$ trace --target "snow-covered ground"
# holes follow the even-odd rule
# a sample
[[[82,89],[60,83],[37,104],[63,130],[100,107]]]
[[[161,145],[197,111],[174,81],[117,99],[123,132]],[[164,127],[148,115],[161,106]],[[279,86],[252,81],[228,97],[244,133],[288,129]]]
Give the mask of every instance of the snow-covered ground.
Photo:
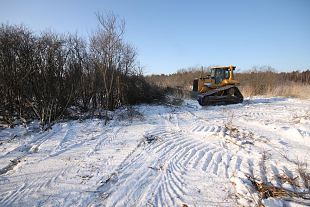
[[[136,115],[132,118],[128,117],[125,110],[117,110],[113,119],[105,126],[103,121],[98,119],[60,123],[53,126],[52,131],[40,132],[36,123],[30,124],[27,129],[21,126],[13,129],[4,129],[0,131],[0,206],[256,206],[261,202],[266,206],[288,206],[309,205],[309,184],[303,178],[303,172],[309,173],[310,159],[310,101],[280,98],[256,98],[245,100],[243,104],[224,106],[200,107],[195,101],[187,100],[180,106],[154,105],[141,105],[133,108],[143,115]],[[284,198],[273,198],[261,199],[250,179],[269,184],[292,193]]]

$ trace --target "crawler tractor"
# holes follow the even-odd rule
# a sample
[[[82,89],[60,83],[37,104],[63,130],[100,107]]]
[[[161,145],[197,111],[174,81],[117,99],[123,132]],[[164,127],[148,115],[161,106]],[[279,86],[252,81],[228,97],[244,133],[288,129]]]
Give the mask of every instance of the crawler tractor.
[[[243,102],[243,97],[241,93],[237,87],[240,83],[234,79],[233,71],[235,70],[236,66],[226,66],[222,67],[214,67],[210,68],[211,73],[205,77],[201,77],[193,81],[193,91],[197,92],[197,99],[200,105],[204,106],[207,105],[218,105],[235,104]]]

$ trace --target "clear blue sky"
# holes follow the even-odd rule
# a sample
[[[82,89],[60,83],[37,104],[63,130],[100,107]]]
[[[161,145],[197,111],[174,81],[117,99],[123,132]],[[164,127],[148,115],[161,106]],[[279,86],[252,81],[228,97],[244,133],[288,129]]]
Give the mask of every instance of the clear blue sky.
[[[125,1],[113,0],[87,0],[83,1],[73,0],[0,0],[0,23],[24,24],[36,32],[48,29],[61,33],[67,32],[75,33],[86,38],[96,29],[97,22],[95,12],[112,12],[125,19],[126,23],[126,39],[138,49],[140,63],[144,66],[146,74],[157,73],[172,73],[181,68],[204,65],[226,65],[233,64],[244,70],[254,66],[269,65],[280,71],[310,69],[310,0],[255,0],[181,1],[129,0]]]

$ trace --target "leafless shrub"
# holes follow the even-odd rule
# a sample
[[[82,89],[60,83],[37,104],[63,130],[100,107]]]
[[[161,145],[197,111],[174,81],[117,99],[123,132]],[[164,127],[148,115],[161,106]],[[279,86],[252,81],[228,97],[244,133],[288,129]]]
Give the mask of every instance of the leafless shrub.
[[[224,125],[225,128],[228,132],[230,137],[238,138],[240,134],[240,132],[237,127],[233,125],[234,116],[233,112],[228,118],[225,124]]]
[[[299,161],[297,165],[297,170],[306,188],[306,190],[307,188],[310,194],[310,172],[309,172],[307,167],[308,167],[306,162],[301,162]]]
[[[239,148],[246,149],[243,145],[244,144],[252,144],[254,143],[247,141],[249,140],[241,140],[240,131],[237,127],[233,125],[234,114],[231,114],[231,115],[228,119],[226,123],[224,123],[224,126],[226,130],[226,132],[225,133],[229,136],[225,136],[225,141],[233,144],[239,147]],[[247,151],[248,153],[250,152],[248,151]]]
[[[262,156],[259,162],[259,166],[262,172],[261,173],[265,175],[267,174],[266,163],[266,162],[269,158],[270,154],[268,153],[264,150],[262,153]],[[266,182],[267,180],[266,178],[262,178],[265,179],[262,181]]]
[[[288,183],[292,186],[294,187],[292,188],[300,187],[298,183],[298,176],[294,177],[290,175],[288,175],[284,172],[280,174],[275,176],[275,180],[276,179],[280,180],[281,183]]]
[[[252,184],[255,188],[260,194],[260,198],[263,199],[265,199],[271,197],[285,197],[290,195],[290,192],[286,191],[285,189],[273,186],[269,184],[267,184],[263,182],[258,181],[254,178],[250,176],[247,176],[249,180],[250,180]]]
[[[261,204],[262,203],[262,199],[266,199],[271,197],[278,198],[285,198],[283,199],[292,198],[300,198],[309,200],[309,193],[298,192],[294,192],[286,189],[282,187],[278,187],[274,186],[270,183],[262,182],[257,180],[251,176],[247,175],[248,178],[259,194],[260,199],[259,203]],[[290,177],[289,180],[291,180]],[[291,181],[294,182],[296,181]]]
[[[288,161],[296,165],[300,164],[299,163],[298,158],[296,160],[289,157],[287,153],[282,153],[280,152],[281,155]]]

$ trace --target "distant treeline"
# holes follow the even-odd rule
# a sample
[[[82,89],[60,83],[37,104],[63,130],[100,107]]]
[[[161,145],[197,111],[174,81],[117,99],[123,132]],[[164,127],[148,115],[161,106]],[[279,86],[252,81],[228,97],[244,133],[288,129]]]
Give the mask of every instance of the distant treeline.
[[[310,84],[310,71],[309,69],[308,70],[301,72],[297,71],[282,73],[279,74],[283,77],[283,79],[291,81],[304,83],[309,84]]]
[[[100,109],[112,110],[120,106],[142,102],[148,102],[161,97],[162,93],[158,87],[151,86],[145,79],[136,58],[137,54],[135,48],[124,41],[125,23],[113,15],[104,16],[98,13],[97,17],[99,22],[97,31],[87,41],[75,35],[61,35],[50,32],[35,34],[25,27],[5,24],[0,25],[0,121],[12,126],[15,119],[26,121],[37,117],[44,128],[49,127],[52,122],[66,116],[67,108],[74,106],[84,111]]]
[[[249,71],[236,74],[236,79],[240,81],[241,83],[240,87],[244,95],[247,96],[265,95],[276,96],[297,97],[302,98],[310,98],[310,94],[306,93],[310,88],[310,78],[309,80],[310,71],[309,70],[302,72],[297,71],[289,72],[280,72],[282,73],[275,72],[275,70],[269,67],[263,67],[259,68],[254,68]]]

